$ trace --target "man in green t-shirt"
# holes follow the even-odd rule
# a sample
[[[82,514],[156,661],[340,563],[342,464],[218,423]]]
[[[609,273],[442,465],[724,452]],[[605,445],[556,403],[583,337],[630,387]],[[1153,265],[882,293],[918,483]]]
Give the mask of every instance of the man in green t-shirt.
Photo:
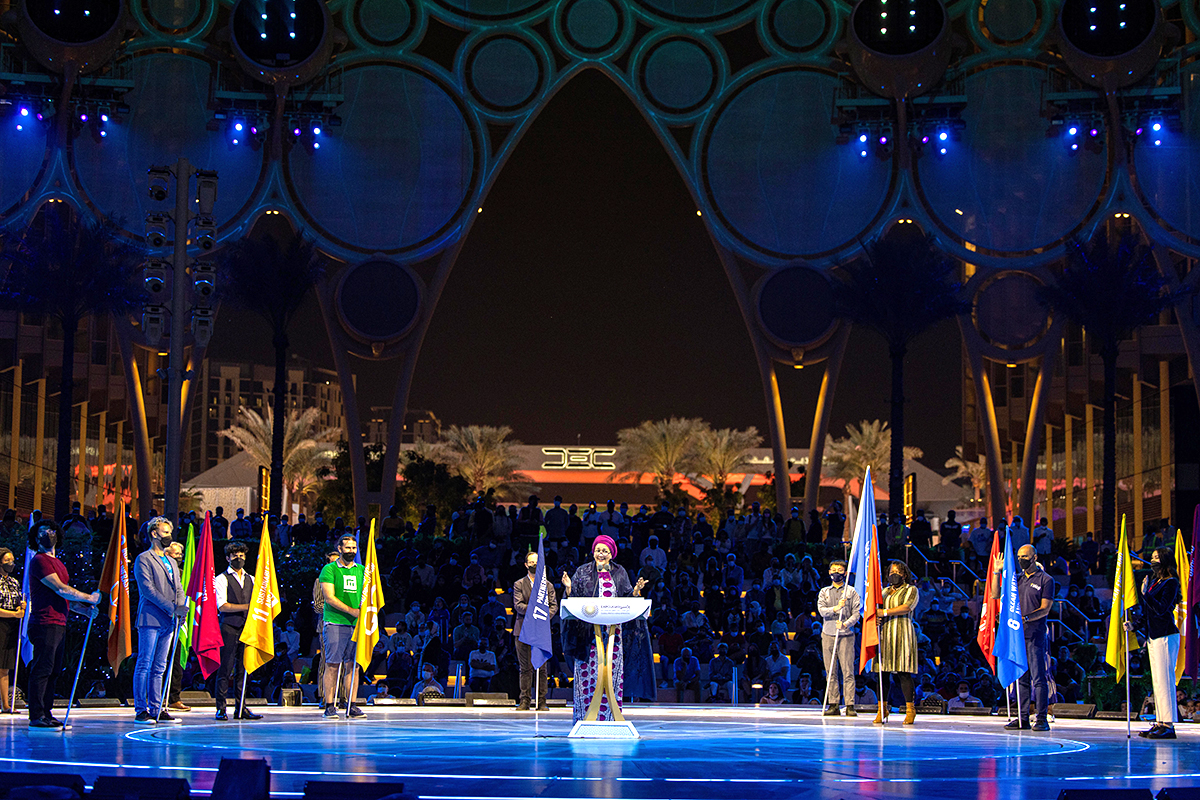
[[[341,672],[345,694],[348,699],[347,719],[365,718],[364,712],[356,706],[357,683],[354,667],[356,648],[352,638],[358,617],[365,572],[363,565],[355,563],[357,543],[353,535],[343,535],[338,542],[339,559],[323,566],[319,578],[324,597],[322,642],[326,667],[324,674],[323,693],[325,702],[324,719],[337,719],[336,703],[338,678],[336,672]]]

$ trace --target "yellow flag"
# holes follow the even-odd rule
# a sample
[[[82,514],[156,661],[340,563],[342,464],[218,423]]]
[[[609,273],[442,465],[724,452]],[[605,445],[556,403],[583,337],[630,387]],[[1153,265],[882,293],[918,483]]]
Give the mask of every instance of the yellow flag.
[[[360,553],[364,569],[364,576],[360,599],[359,615],[352,639],[357,643],[356,652],[356,660],[364,671],[369,668],[374,648],[380,637],[380,624],[379,615],[384,603],[384,598],[375,545],[375,520],[372,520],[365,553]]]
[[[1177,531],[1177,538],[1175,544],[1175,553],[1176,565],[1180,583],[1182,601],[1177,607],[1175,613],[1176,623],[1181,636],[1181,643],[1187,636],[1187,625],[1191,623],[1188,618],[1188,601],[1191,577],[1189,556],[1181,531]],[[1175,671],[1177,684],[1182,681],[1184,674],[1186,659],[1185,647],[1181,646],[1179,650]]]
[[[254,580],[254,594],[247,613],[247,621],[239,640],[246,645],[243,661],[248,675],[274,658],[274,643],[273,620],[282,610],[267,521],[264,516]]]
[[[1138,648],[1137,637],[1124,629],[1125,616],[1124,611],[1137,605],[1137,596],[1133,572],[1132,561],[1127,541],[1125,517],[1122,516],[1119,545],[1117,552],[1117,562],[1109,621],[1106,655],[1106,662],[1115,668],[1117,682],[1121,680],[1127,667],[1127,653]]]

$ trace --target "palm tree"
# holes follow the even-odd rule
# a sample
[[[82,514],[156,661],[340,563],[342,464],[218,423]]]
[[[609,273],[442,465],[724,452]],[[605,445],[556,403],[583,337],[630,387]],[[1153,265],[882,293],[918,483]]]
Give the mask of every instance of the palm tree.
[[[942,481],[943,486],[959,480],[968,480],[972,488],[974,501],[978,503],[986,495],[987,487],[987,479],[986,460],[983,456],[979,456],[976,461],[969,461],[964,458],[962,445],[955,447],[956,456],[945,461],[944,467],[955,470],[954,474],[944,477]]]
[[[60,520],[70,511],[72,411],[74,405],[76,336],[82,322],[90,315],[127,314],[142,293],[134,281],[141,259],[140,249],[121,237],[119,224],[110,219],[82,219],[65,202],[46,206],[21,235],[12,239],[4,254],[9,269],[0,287],[0,308],[44,314],[58,322],[62,330],[62,350],[55,476],[54,515]]]
[[[1085,330],[1103,364],[1103,442],[1101,539],[1115,535],[1116,516],[1117,466],[1115,403],[1117,360],[1121,342],[1129,338],[1140,328],[1155,322],[1163,311],[1176,303],[1188,289],[1169,291],[1167,282],[1158,270],[1150,249],[1133,236],[1123,236],[1114,247],[1102,231],[1089,245],[1077,240],[1068,245],[1065,265],[1055,284],[1042,287],[1038,294],[1043,305]]]
[[[673,417],[667,420],[644,421],[639,426],[618,431],[618,448],[614,459],[616,467],[613,475],[620,479],[640,480],[645,475],[652,476],[657,486],[660,498],[665,499],[675,496],[675,475],[696,472],[699,467],[698,443],[700,438],[709,426],[704,420]]]
[[[966,311],[968,306],[957,297],[962,285],[952,279],[958,268],[956,263],[937,249],[932,236],[920,233],[915,226],[906,225],[865,246],[863,256],[857,261],[841,266],[839,280],[834,282],[835,300],[840,315],[879,334],[887,343],[891,365],[891,400],[890,419],[891,437],[899,446],[891,450],[888,484],[889,498],[899,499],[902,491],[905,430],[904,360],[911,341],[937,323]]]
[[[318,409],[310,408],[303,411],[292,410],[286,413],[282,426],[284,431],[281,488],[286,488],[289,499],[313,493],[320,485],[322,470],[332,465],[336,442],[341,434],[340,428],[317,429]],[[219,432],[220,435],[233,441],[241,451],[249,453],[256,466],[269,468],[272,464],[275,426],[273,410],[268,407],[263,415],[242,406],[238,411],[240,424]]]
[[[699,433],[696,444],[698,474],[712,483],[712,488],[707,491],[709,505],[715,509],[725,509],[737,495],[725,485],[730,474],[742,471],[749,465],[750,451],[762,444],[762,437],[754,426],[744,430],[727,429],[713,430],[706,428]]]
[[[844,505],[849,508],[851,481],[861,480],[869,466],[878,483],[888,483],[893,463],[892,436],[887,423],[879,420],[871,421],[862,420],[857,428],[852,424],[846,425],[847,437],[835,440],[827,434],[822,472],[830,477],[843,482]],[[920,448],[910,446],[903,449],[901,458],[916,459],[924,454]]]
[[[503,499],[512,499],[524,490],[532,488],[529,478],[515,470],[519,462],[514,449],[521,442],[508,439],[512,432],[509,426],[452,426],[442,432],[436,451],[448,465],[470,484],[473,494],[487,494],[490,490]]]
[[[246,238],[230,246],[222,255],[222,267],[228,278],[229,296],[234,303],[259,316],[270,326],[275,354],[275,380],[273,392],[273,426],[271,442],[269,507],[272,513],[280,514],[284,479],[284,449],[287,384],[286,356],[289,347],[288,328],[305,298],[324,272],[323,259],[313,242],[298,232],[282,243],[270,238]]]

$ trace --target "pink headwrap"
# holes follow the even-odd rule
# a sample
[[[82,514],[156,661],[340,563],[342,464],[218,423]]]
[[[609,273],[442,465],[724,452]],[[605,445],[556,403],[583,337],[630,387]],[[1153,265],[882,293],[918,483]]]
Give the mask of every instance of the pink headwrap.
[[[601,533],[600,535],[596,536],[592,545],[592,551],[594,552],[597,545],[602,544],[606,545],[608,548],[612,557],[616,557],[618,550],[616,543],[612,537]]]

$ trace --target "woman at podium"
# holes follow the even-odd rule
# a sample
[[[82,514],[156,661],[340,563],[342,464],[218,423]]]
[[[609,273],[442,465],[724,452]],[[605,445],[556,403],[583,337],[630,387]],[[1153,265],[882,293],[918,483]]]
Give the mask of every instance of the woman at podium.
[[[613,651],[613,681],[617,697],[654,699],[656,692],[653,674],[653,660],[649,630],[646,620],[640,618],[617,627]],[[564,597],[616,597],[639,596],[647,582],[640,577],[634,585],[623,567],[612,560],[617,553],[617,544],[609,535],[600,534],[592,543],[592,560],[578,567],[573,576],[562,575]],[[564,653],[574,660],[574,721],[578,722],[584,718],[595,689],[598,676],[598,660],[595,638],[591,625],[576,619],[568,619],[563,627]],[[601,706],[598,719],[605,722],[614,718],[606,696]]]

